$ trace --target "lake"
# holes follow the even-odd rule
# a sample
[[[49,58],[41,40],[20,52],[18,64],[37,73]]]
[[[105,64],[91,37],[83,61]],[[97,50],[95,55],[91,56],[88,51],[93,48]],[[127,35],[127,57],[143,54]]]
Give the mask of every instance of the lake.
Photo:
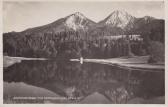
[[[100,64],[85,62],[81,65],[79,62],[61,61],[51,61],[46,60],[42,61],[22,61],[21,63],[17,63],[4,69],[3,77],[4,83],[4,103],[99,103],[110,104],[141,103],[154,103],[158,104],[161,103],[165,103],[165,74],[164,70],[159,70],[137,69],[135,70],[126,68],[122,68],[115,66],[110,65]]]

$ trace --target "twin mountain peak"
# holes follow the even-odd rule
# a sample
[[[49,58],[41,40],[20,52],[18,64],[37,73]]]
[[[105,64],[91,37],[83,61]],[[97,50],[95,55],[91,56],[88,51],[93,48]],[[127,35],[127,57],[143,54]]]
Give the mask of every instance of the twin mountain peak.
[[[74,31],[82,30],[83,31],[94,30],[98,31],[97,30],[103,31],[101,30],[108,27],[108,29],[116,29],[116,28],[124,31],[130,29],[134,28],[132,27],[137,27],[137,22],[139,25],[139,22],[144,24],[148,23],[153,20],[155,20],[155,18],[149,16],[145,16],[141,18],[137,18],[131,15],[125,11],[115,10],[109,16],[97,23],[91,20],[85,16],[81,13],[80,12],[76,12],[70,15],[63,18],[61,18],[52,23],[42,26],[29,29],[28,29],[22,32],[24,32],[27,34],[29,34],[35,32],[37,33],[38,31],[41,33],[43,32],[48,33],[52,32],[53,33],[61,32],[66,30],[67,31],[71,30]]]
[[[109,26],[118,27],[124,29],[127,25],[135,20],[135,17],[131,16],[131,15],[124,11],[121,11],[117,10],[113,12],[108,16],[108,17],[101,21],[97,23],[96,23],[93,21],[84,16],[82,13],[78,12],[75,13],[65,18],[66,19],[64,23],[67,27],[73,29],[73,30],[82,29],[88,29],[90,25],[91,26],[97,24],[105,25]]]

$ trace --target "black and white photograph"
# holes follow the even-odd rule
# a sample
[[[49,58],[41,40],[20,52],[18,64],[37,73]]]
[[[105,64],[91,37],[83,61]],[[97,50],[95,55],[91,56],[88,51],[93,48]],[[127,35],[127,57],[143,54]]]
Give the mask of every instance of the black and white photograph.
[[[3,1],[3,6],[2,10],[3,14],[3,27],[2,31],[3,49],[3,88],[3,104],[165,104],[165,18],[165,1],[91,1],[27,1],[19,1]]]

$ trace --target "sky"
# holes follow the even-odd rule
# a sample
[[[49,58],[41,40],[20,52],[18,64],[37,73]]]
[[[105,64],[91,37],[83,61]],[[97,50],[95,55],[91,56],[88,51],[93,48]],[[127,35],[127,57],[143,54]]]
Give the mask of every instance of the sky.
[[[88,18],[96,22],[98,22],[104,19],[111,13],[115,10],[123,10],[136,17],[142,17],[147,15],[150,16],[161,19],[164,19],[164,2],[162,1],[146,1],[132,2],[134,1],[126,2],[113,2],[115,1],[109,2],[110,1],[102,2],[71,2],[50,2],[20,2],[22,1],[16,2],[11,2],[7,1],[9,2],[3,2],[3,33],[8,32],[15,31],[17,32],[22,31],[26,29],[43,25],[51,23],[61,18],[65,17],[76,12],[79,12],[83,14]]]

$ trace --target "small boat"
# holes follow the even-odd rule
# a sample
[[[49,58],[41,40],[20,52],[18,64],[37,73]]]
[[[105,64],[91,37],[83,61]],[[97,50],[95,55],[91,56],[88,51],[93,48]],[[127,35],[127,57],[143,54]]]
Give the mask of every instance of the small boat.
[[[80,63],[83,64],[83,57],[80,57]]]

